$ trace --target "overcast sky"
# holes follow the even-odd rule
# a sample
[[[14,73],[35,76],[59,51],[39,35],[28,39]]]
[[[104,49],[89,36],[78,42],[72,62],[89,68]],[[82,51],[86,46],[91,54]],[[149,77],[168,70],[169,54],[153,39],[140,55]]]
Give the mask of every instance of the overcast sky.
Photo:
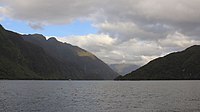
[[[165,55],[171,52],[182,50],[194,44],[200,44],[200,0],[81,0],[7,0],[0,0],[0,23],[7,28],[22,33],[41,33],[47,36],[56,36],[59,40],[73,44],[83,48],[91,52],[107,63],[109,64],[116,63],[131,63],[139,65],[142,65],[157,57]]]

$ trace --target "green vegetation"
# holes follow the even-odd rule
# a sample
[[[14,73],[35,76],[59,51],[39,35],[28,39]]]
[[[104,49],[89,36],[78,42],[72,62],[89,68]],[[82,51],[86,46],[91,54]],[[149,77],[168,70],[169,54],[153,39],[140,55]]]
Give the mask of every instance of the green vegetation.
[[[22,79],[47,79],[45,80],[52,79],[78,79],[76,80],[83,79],[113,79],[117,75],[104,63],[97,58],[94,60],[88,57],[85,53],[92,55],[91,53],[86,53],[88,52],[80,49],[80,48],[59,42],[54,38],[47,40],[41,35],[27,35],[28,37],[26,38],[22,35],[6,30],[0,25],[0,79],[15,79],[13,80]],[[90,67],[93,63],[102,65],[99,65],[106,69],[97,68],[98,66],[91,68]],[[77,53],[76,48],[79,51],[84,52],[84,56],[79,57],[78,55],[76,56]],[[35,43],[40,42],[36,45],[34,42],[25,40],[28,39],[38,40]],[[88,71],[93,68],[94,72],[88,72],[83,68],[86,66]],[[101,72],[100,74],[98,71],[99,69]],[[85,65],[88,64],[88,66]]]
[[[117,77],[116,80],[190,80],[188,79],[195,80],[199,80],[200,78],[200,46],[198,45],[196,45],[191,47],[181,52],[179,52],[173,53],[163,57],[156,59],[152,61],[140,68],[133,72],[122,77]]]
[[[76,75],[79,77],[81,77],[81,79],[93,79],[97,80],[102,79],[114,79],[118,74],[113,71],[109,66],[99,59],[96,56],[89,52],[76,46],[73,46],[67,43],[63,43],[56,40],[56,38],[52,37],[47,40],[46,39],[43,35],[35,34],[31,35],[23,35],[23,39],[26,41],[38,46],[44,49],[45,52],[50,56],[59,61],[63,63],[69,67],[74,68],[75,71],[79,71],[83,73]]]

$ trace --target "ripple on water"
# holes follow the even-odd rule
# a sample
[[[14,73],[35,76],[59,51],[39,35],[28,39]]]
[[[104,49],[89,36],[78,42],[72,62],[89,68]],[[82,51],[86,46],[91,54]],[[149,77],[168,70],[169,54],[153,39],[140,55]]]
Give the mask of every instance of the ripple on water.
[[[141,112],[163,112],[167,111],[176,112],[200,112],[200,81],[133,81],[135,82],[127,81],[123,82],[117,81],[0,81],[0,112],[11,112],[15,111],[34,112],[95,112],[130,112],[134,111]]]

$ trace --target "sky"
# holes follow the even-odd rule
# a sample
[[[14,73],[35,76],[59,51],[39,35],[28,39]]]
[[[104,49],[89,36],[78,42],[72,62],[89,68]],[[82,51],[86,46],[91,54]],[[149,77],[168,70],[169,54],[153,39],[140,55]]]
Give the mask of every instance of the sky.
[[[163,56],[172,52],[183,50],[188,47],[193,45],[200,44],[200,0],[86,0],[82,1],[78,0],[0,0],[0,22],[5,28],[19,33],[26,34],[40,33],[48,37],[53,36],[62,42],[66,42],[83,48],[91,52],[108,64],[121,63],[126,63],[139,65],[143,65],[147,63],[151,60],[161,56]]]

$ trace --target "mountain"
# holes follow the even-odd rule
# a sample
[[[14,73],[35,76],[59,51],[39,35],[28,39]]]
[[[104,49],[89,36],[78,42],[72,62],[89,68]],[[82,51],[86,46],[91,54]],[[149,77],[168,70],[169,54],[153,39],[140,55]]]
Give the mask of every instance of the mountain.
[[[138,69],[140,67],[138,65],[130,64],[120,63],[122,64],[113,64],[109,65],[112,69],[121,75],[124,75],[129,73],[133,71],[134,70]]]
[[[46,54],[44,50],[42,48],[28,42],[24,41],[21,35],[10,31],[5,30],[1,25],[0,30],[0,79],[60,79],[77,78],[79,78],[74,75],[71,75],[71,72],[77,75],[83,72],[76,71],[74,70],[75,68],[71,69],[71,68],[56,60],[50,56]]]
[[[87,79],[113,79],[118,74],[113,71],[103,62],[97,58],[92,54],[80,48],[73,46],[69,44],[62,43],[58,41],[54,38],[51,38],[47,40],[44,36],[36,34],[37,35],[27,35],[25,36],[11,31],[5,30],[0,24],[0,79],[82,79],[80,80]],[[34,37],[39,42],[43,43],[44,41],[44,45],[35,44],[34,42],[30,42],[27,36],[30,36],[31,40]],[[62,46],[68,46],[68,48],[64,47],[62,50]],[[70,61],[68,60],[76,60],[76,62]],[[45,46],[49,46],[49,48],[43,47]],[[72,54],[70,53],[75,53],[79,55]],[[98,63],[100,65],[94,65]],[[78,63],[80,61],[83,63]]]
[[[85,79],[114,79],[118,74],[112,70],[109,66],[99,59],[96,56],[89,52],[76,46],[73,46],[67,43],[63,43],[58,41],[56,38],[52,37],[48,39],[47,39],[42,35],[36,34],[32,34],[34,35],[23,35],[23,39],[26,41],[38,46],[42,47],[47,54],[56,59],[62,62],[71,66],[73,66],[84,72],[84,74],[79,74]]]
[[[184,50],[184,51],[172,53],[163,57],[158,58],[152,61],[140,68],[124,76],[120,76],[115,79],[118,80],[199,80],[200,78],[200,45],[194,45]]]

